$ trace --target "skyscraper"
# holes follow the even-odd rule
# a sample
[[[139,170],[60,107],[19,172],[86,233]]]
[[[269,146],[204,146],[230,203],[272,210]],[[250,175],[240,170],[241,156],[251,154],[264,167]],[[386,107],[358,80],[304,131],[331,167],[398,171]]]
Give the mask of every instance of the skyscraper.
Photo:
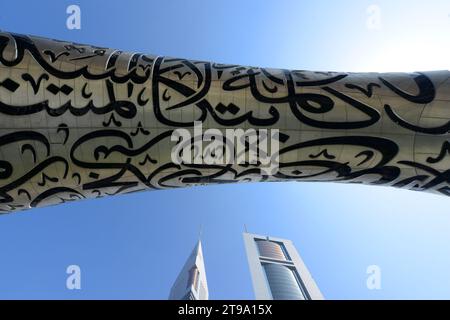
[[[321,300],[323,297],[318,287],[299,255],[292,242],[289,240],[257,235],[248,233],[244,233],[244,241],[256,300]]]
[[[200,242],[199,240],[194,249],[190,255],[171,289],[169,297],[170,300],[208,300],[208,296],[209,296],[202,250],[201,240]]]

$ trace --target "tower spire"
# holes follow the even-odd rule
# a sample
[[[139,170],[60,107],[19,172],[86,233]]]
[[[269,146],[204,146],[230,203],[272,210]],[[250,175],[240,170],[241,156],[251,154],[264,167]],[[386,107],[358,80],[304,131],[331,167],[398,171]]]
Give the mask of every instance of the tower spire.
[[[200,242],[202,237],[203,229],[203,224],[201,224],[199,229],[198,240]]]

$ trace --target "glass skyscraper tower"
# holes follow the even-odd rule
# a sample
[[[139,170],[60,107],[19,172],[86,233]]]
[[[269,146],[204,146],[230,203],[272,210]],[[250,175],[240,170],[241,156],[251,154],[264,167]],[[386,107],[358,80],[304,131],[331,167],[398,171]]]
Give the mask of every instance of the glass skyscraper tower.
[[[289,240],[244,233],[244,241],[256,299],[261,300],[317,300],[324,299],[314,280],[299,255],[292,242]]]

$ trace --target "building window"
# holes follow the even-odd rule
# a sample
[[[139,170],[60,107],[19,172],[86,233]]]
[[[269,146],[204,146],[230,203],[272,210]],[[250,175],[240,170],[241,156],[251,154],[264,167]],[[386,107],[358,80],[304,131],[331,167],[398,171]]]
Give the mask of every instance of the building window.
[[[257,245],[259,253],[260,256],[274,259],[279,260],[286,261],[290,260],[290,258],[287,253],[282,243],[272,241],[263,239],[255,239],[255,241]]]
[[[197,292],[198,290],[199,276],[199,272],[197,268],[195,266],[191,268],[189,272],[189,276],[187,286],[188,289],[192,285]]]
[[[281,264],[273,263],[262,263],[268,283],[274,300],[303,300],[308,299],[298,280],[298,276],[295,274],[295,270],[287,266]]]

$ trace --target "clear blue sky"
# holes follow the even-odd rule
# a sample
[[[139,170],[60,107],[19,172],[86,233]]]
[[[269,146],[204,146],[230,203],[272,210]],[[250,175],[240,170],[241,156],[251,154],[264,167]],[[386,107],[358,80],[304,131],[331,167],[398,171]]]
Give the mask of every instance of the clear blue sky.
[[[450,298],[450,199],[428,194],[387,188],[337,184],[303,183],[265,184],[218,186],[145,193],[79,202],[0,217],[0,298],[40,298],[75,299],[84,298],[165,299],[176,276],[197,240],[199,227],[203,224],[203,242],[211,299],[253,299],[253,293],[242,240],[243,223],[252,232],[292,239],[326,298],[333,299]],[[4,1],[0,6],[0,29],[136,51],[221,62],[274,67],[325,70],[364,71],[450,69],[450,1],[261,1],[193,1],[114,1],[110,0],[60,1],[17,1]],[[78,264],[82,271],[82,291],[66,290],[66,266]],[[81,5],[82,30],[66,30],[66,7],[71,4]],[[367,290],[366,285],[366,267],[374,264],[380,266],[382,273],[382,290]],[[367,27],[367,7],[372,4],[378,5],[381,13],[379,31]]]

